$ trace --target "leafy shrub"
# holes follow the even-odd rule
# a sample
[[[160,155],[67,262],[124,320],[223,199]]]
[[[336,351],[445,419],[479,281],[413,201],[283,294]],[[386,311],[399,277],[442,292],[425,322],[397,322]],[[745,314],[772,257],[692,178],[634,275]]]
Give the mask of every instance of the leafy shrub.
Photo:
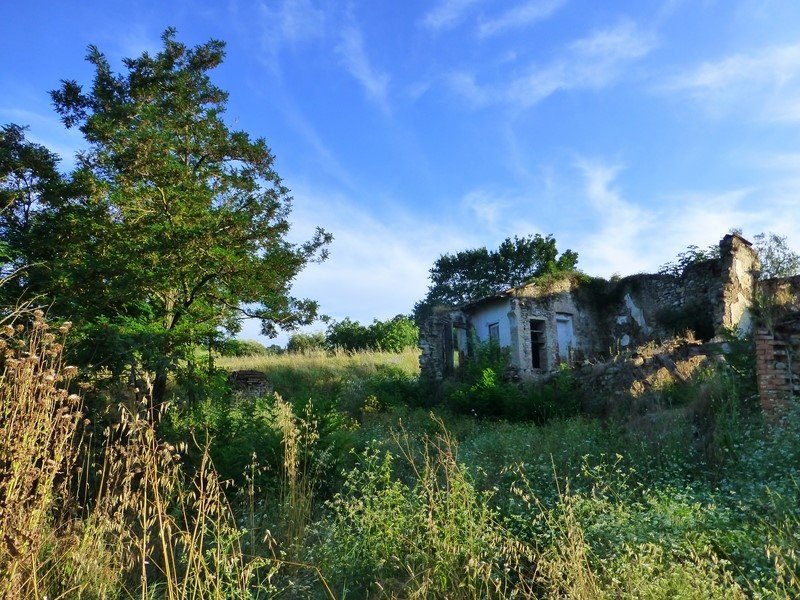
[[[275,348],[281,348],[278,346],[268,348],[256,340],[250,340],[228,339],[221,346],[221,352],[222,356],[231,357],[242,357],[263,356],[275,352]]]
[[[491,495],[477,492],[463,466],[457,463],[455,442],[445,432],[432,439],[412,440],[406,431],[395,435],[395,442],[414,476],[407,483],[395,477],[398,459],[391,453],[369,448],[359,456],[358,465],[349,474],[342,491],[328,505],[331,514],[317,525],[321,542],[314,550],[314,557],[343,596],[370,597],[374,591],[386,597],[473,598],[530,597],[529,579],[522,575],[532,560],[530,548],[509,536],[499,523],[498,516],[491,507]]]
[[[291,335],[287,345],[287,351],[291,353],[304,353],[325,350],[325,334],[322,332],[305,333],[299,332]]]
[[[577,381],[571,369],[563,364],[557,374],[546,382],[535,383],[530,386],[525,405],[509,407],[509,415],[517,413],[523,418],[529,418],[540,424],[554,418],[566,418],[573,417],[579,414],[581,409],[581,400],[579,388]]]
[[[419,339],[419,329],[409,318],[403,315],[399,315],[391,319],[384,321],[375,320],[370,326],[365,326],[348,318],[330,324],[326,333],[326,345],[329,350],[340,349],[348,351],[373,350],[398,353],[408,348],[417,346]]]
[[[412,320],[403,315],[399,315],[389,320],[383,321],[375,320],[370,327],[370,331],[371,335],[374,340],[374,348],[381,351],[398,353],[403,351],[404,349],[417,346],[419,341],[419,329]]]

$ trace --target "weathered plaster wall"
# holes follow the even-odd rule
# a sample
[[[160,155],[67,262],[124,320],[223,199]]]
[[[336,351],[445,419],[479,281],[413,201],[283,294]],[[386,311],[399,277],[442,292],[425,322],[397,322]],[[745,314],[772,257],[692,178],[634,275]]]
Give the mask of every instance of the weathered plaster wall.
[[[506,298],[492,300],[482,304],[474,310],[470,316],[470,321],[478,340],[482,342],[488,341],[489,337],[489,324],[498,323],[499,327],[499,344],[503,347],[507,347],[511,345],[511,328],[509,320],[509,313],[511,309],[510,299]]]
[[[728,235],[720,242],[722,270],[722,282],[721,299],[713,303],[715,310],[715,324],[725,330],[732,330],[738,328],[744,332],[752,329],[752,318],[751,307],[757,285],[760,266],[757,254],[749,242],[737,235]]]

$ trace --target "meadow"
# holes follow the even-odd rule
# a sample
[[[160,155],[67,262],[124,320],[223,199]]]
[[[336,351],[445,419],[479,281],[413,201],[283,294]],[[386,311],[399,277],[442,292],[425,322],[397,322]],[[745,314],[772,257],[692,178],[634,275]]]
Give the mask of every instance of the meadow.
[[[794,410],[768,423],[754,405],[748,370],[712,365],[643,414],[616,415],[612,418],[530,412],[531,419],[485,416],[462,409],[472,396],[477,403],[515,393],[514,403],[558,400],[575,406],[572,388],[557,383],[548,393],[522,394],[481,368],[462,380],[436,389],[417,381],[416,353],[308,353],[218,360],[203,393],[175,386],[159,423],[152,422],[134,390],[119,385],[103,390],[63,363],[63,343],[69,343],[67,327],[53,331],[39,314],[27,326],[8,324],[3,331],[2,412],[0,416],[0,592],[8,598],[791,598],[800,596],[800,412]],[[275,391],[260,397],[230,394],[225,384],[228,369],[265,371]]]

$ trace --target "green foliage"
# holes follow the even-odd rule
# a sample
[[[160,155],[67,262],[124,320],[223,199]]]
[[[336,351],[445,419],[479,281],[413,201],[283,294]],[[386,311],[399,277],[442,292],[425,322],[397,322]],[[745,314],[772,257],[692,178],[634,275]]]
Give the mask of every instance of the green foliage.
[[[522,418],[528,418],[542,424],[554,418],[564,419],[574,417],[580,414],[581,408],[581,397],[577,381],[571,369],[563,364],[557,374],[547,381],[533,384],[530,388],[525,404],[517,407],[509,407],[508,415],[518,414]]]
[[[347,317],[340,321],[330,323],[325,334],[325,345],[330,349],[340,348],[347,351],[351,351],[368,349],[374,342],[368,327],[362,325],[358,322]]]
[[[321,351],[325,349],[325,336],[324,332],[314,332],[306,333],[298,332],[291,335],[287,344],[287,351],[291,353],[305,353],[317,351]]]
[[[502,414],[505,403],[513,403],[512,397],[516,398],[520,393],[516,385],[503,381],[509,362],[509,349],[501,347],[495,339],[483,343],[473,338],[472,344],[474,356],[464,367],[459,381],[450,392],[447,401],[447,407],[457,413],[479,416],[498,416]]]
[[[457,413],[504,418],[514,421],[532,420],[542,424],[553,418],[566,418],[579,415],[581,407],[581,396],[577,382],[571,369],[564,365],[555,376],[547,380],[529,383],[516,383],[505,380],[509,360],[508,349],[500,347],[496,341],[482,342],[472,341],[476,356],[463,369],[460,382],[451,390],[446,402],[447,407]]]
[[[404,315],[398,315],[395,317],[385,321],[381,321],[375,320],[369,329],[371,336],[374,340],[373,349],[386,352],[394,352],[398,353],[407,348],[417,347],[419,340],[419,330],[412,320]]]
[[[385,321],[374,320],[370,326],[365,326],[348,318],[330,324],[326,333],[326,345],[329,350],[342,349],[348,351],[374,350],[386,352],[401,352],[407,348],[416,347],[419,340],[419,330],[412,320],[402,314]]]
[[[320,524],[322,541],[313,553],[342,595],[366,597],[376,590],[391,597],[462,598],[501,598],[529,592],[529,584],[522,575],[530,560],[529,549],[509,536],[499,523],[496,512],[491,508],[491,494],[477,492],[467,472],[456,460],[455,442],[445,433],[433,438],[412,439],[408,433],[400,432],[394,436],[400,452],[416,477],[407,483],[396,478],[396,457],[371,447],[358,456],[358,465],[349,474],[342,492],[329,503],[330,516]]]
[[[687,267],[699,263],[719,258],[719,254],[720,250],[718,245],[712,245],[705,249],[700,248],[695,245],[689,245],[685,250],[679,253],[674,261],[666,263],[659,268],[659,273],[678,277],[682,276]]]
[[[26,265],[24,249],[35,240],[31,240],[31,225],[36,216],[62,189],[64,184],[57,168],[58,157],[43,146],[25,140],[25,127],[9,124],[0,128],[0,278],[4,279]],[[19,273],[17,277],[4,282],[0,289],[0,303],[6,307],[18,300],[27,284],[25,273]]]
[[[559,257],[554,237],[537,234],[523,237],[506,238],[496,250],[488,251],[485,247],[461,251],[455,254],[444,254],[437,259],[430,271],[431,284],[426,297],[415,305],[414,316],[416,322],[421,323],[436,305],[454,306],[522,284],[537,276],[574,270],[579,257],[573,250],[565,250]]]
[[[754,245],[761,264],[761,278],[766,279],[780,277],[790,277],[800,274],[800,255],[789,247],[786,236],[781,236],[773,232],[757,234],[754,238]]]
[[[665,327],[668,333],[676,336],[685,334],[691,330],[700,340],[710,340],[715,334],[712,308],[708,303],[698,302],[674,308],[662,308],[657,315],[657,321]]]
[[[231,357],[247,357],[262,356],[276,352],[275,348],[269,348],[255,340],[242,340],[231,338],[223,342],[220,349],[222,356]],[[279,350],[281,347],[275,347]]]
[[[320,229],[310,241],[297,245],[286,240],[291,197],[273,167],[274,158],[263,139],[252,139],[246,132],[229,129],[223,119],[228,94],[213,84],[208,73],[223,62],[224,43],[214,40],[190,49],[176,40],[174,29],[165,31],[160,51],[124,60],[124,73],[114,73],[106,57],[92,45],[87,58],[95,73],[88,90],[70,79],[50,94],[66,128],[78,127],[88,145],[70,179],[70,185],[57,195],[38,194],[35,213],[15,250],[26,267],[26,282],[31,294],[39,294],[52,304],[51,313],[80,323],[74,354],[85,364],[108,367],[116,374],[133,365],[153,373],[155,404],[164,398],[167,376],[195,346],[218,337],[220,327],[234,333],[242,316],[259,317],[265,334],[311,322],[316,315],[316,302],[295,299],[289,294],[291,282],[308,262],[324,257],[324,247],[332,238]]]
[[[78,593],[87,597],[181,597],[184,589],[200,597],[273,597],[566,598],[800,598],[800,565],[797,554],[800,517],[800,410],[794,407],[767,426],[753,409],[748,394],[752,356],[731,341],[724,366],[710,368],[645,414],[620,415],[620,419],[558,418],[543,424],[489,420],[440,412],[437,418],[403,404],[404,393],[422,394],[411,369],[400,370],[397,354],[378,366],[375,355],[272,356],[258,360],[285,367],[268,371],[276,387],[293,385],[293,399],[233,397],[211,385],[207,396],[168,411],[159,430],[123,405],[137,406],[120,391],[120,422],[105,444],[28,443],[42,435],[52,442],[81,422],[79,407],[40,411],[40,394],[53,392],[52,400],[72,402],[48,366],[51,355],[17,339],[17,329],[4,326],[1,337],[11,352],[5,362],[6,394],[6,453],[28,457],[22,479],[4,489],[10,500],[0,524],[7,532],[25,524],[16,540],[37,544],[38,553],[0,552],[0,559],[25,568],[25,588],[56,597]],[[58,457],[60,451],[92,447],[107,459],[75,461],[108,483],[87,503],[84,488],[66,477],[58,494],[36,477],[45,469],[54,483],[71,472]],[[502,352],[488,347],[469,384],[479,393],[501,387]],[[344,395],[362,401],[361,425],[338,409]],[[572,393],[571,371],[564,370],[552,382],[555,399]],[[0,569],[0,589],[20,590],[12,568]],[[220,384],[222,375],[185,364],[187,371]],[[50,351],[57,343],[39,320],[35,330]],[[28,506],[41,500],[48,517]]]

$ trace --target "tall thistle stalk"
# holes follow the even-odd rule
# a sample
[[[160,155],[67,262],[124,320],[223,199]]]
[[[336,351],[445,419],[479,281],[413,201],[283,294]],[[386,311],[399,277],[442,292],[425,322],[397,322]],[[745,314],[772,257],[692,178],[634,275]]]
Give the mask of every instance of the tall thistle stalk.
[[[55,509],[68,495],[68,475],[73,467],[77,456],[75,438],[81,416],[81,399],[67,392],[70,381],[78,370],[62,363],[63,340],[70,327],[68,322],[54,332],[44,320],[42,311],[38,310],[31,314],[17,313],[8,319],[0,332],[0,494],[0,596],[36,591],[38,558],[47,538],[46,533],[56,519]]]

